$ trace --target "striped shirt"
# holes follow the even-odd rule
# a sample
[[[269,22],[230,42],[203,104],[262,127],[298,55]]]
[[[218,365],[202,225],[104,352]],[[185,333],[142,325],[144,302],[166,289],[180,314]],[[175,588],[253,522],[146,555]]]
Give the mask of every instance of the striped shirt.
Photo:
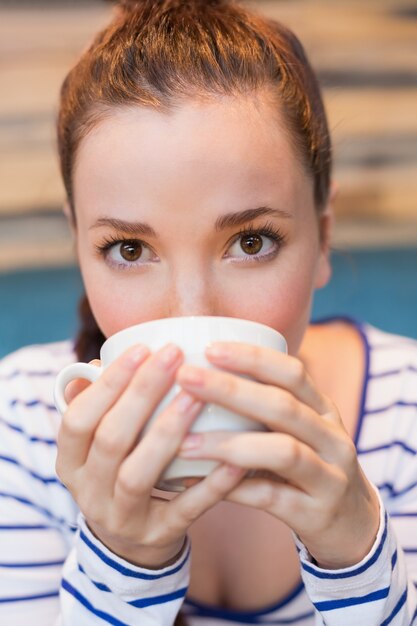
[[[366,356],[366,370],[355,442],[362,467],[379,492],[381,503],[381,520],[378,535],[370,552],[361,562],[347,569],[328,571],[317,567],[302,544],[298,544],[302,578],[292,593],[278,604],[255,612],[233,612],[199,604],[186,596],[189,577],[190,545],[177,562],[161,570],[149,570],[135,566],[114,555],[92,535],[70,494],[55,475],[56,439],[60,419],[53,405],[52,390],[54,379],[59,370],[75,359],[70,342],[24,348],[0,362],[0,624],[11,626],[75,626],[98,624],[153,626],[171,626],[181,606],[190,626],[220,626],[238,624],[291,624],[297,626],[386,626],[417,626],[417,602],[415,586],[417,569],[417,342],[382,332],[367,325],[358,325]]]

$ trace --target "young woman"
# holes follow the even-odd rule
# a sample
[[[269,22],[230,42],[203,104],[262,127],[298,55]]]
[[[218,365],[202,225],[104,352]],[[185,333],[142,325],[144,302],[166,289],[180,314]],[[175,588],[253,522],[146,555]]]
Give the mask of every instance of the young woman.
[[[332,209],[330,140],[318,85],[298,40],[283,27],[226,0],[122,1],[113,19],[70,72],[63,85],[58,127],[60,159],[67,196],[66,212],[73,228],[86,294],[82,307],[84,325],[74,349],[72,342],[27,348],[5,359],[1,365],[0,550],[0,622],[6,624],[64,624],[170,625],[182,621],[190,625],[255,624],[410,626],[416,616],[416,471],[417,343],[344,319],[308,325],[313,293],[330,279],[329,242]],[[216,344],[206,353],[218,370],[201,370],[182,365],[182,354],[173,344],[152,355],[140,345],[128,351],[93,385],[78,383],[68,390],[70,406],[61,422],[51,402],[54,375],[75,358],[94,359],[104,338],[130,325],[154,319],[185,315],[222,315],[259,321],[280,331],[288,340],[289,356],[242,344]],[[207,400],[235,409],[267,426],[267,433],[186,435],[192,423]],[[175,455],[219,460],[219,466],[211,475],[172,499],[152,489],[159,475]],[[137,445],[138,438],[155,406],[176,379],[182,391]],[[248,373],[254,381],[235,374]]]

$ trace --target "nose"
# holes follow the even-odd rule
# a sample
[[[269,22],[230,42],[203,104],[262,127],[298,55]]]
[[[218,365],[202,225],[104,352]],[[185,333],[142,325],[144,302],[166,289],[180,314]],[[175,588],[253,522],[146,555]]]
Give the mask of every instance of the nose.
[[[220,308],[221,304],[219,301],[217,291],[213,283],[212,275],[196,267],[189,267],[187,271],[179,273],[172,277],[169,288],[166,301],[166,317],[194,316],[201,315],[213,316],[222,314]]]

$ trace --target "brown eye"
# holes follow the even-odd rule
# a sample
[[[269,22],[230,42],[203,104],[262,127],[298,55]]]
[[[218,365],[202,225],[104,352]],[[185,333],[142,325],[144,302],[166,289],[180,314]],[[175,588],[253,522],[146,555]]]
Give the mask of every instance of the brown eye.
[[[252,234],[250,235],[246,235],[241,238],[240,244],[241,248],[246,254],[253,255],[258,254],[261,250],[263,246],[263,241],[261,236],[257,234]]]
[[[126,261],[131,262],[135,262],[141,257],[142,253],[142,247],[141,243],[134,241],[126,241],[120,245],[120,256]]]

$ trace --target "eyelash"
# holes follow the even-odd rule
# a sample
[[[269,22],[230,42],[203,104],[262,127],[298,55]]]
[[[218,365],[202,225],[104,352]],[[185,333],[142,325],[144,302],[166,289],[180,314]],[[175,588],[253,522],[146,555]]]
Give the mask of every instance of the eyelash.
[[[264,226],[256,228],[251,224],[243,228],[228,242],[227,247],[229,248],[242,238],[252,236],[256,236],[267,237],[275,243],[273,251],[263,255],[255,256],[248,255],[237,262],[243,263],[260,262],[274,258],[277,255],[281,248],[286,242],[286,236],[276,227],[271,222],[267,222]]]
[[[112,235],[110,235],[105,237],[101,243],[95,246],[96,250],[100,257],[107,259],[109,251],[116,245],[127,244],[131,243],[136,245],[139,244],[147,249],[151,249],[149,245],[139,239],[121,237]],[[135,268],[134,263],[130,264],[126,262],[126,264],[120,263],[113,261],[108,260],[109,264],[119,270],[127,270]]]
[[[286,236],[276,227],[272,223],[268,222],[264,226],[256,228],[251,224],[238,231],[227,244],[227,248],[229,248],[242,238],[252,236],[256,236],[267,237],[274,242],[274,249],[270,252],[261,256],[249,255],[236,262],[243,263],[260,262],[268,260],[275,257],[281,248],[286,242]],[[109,235],[101,243],[96,246],[96,250],[100,256],[106,258],[110,249],[117,245],[129,243],[135,244],[139,244],[151,250],[149,245],[139,239],[133,239]],[[121,264],[113,262],[112,264],[119,269],[131,269],[136,266],[132,263]]]

